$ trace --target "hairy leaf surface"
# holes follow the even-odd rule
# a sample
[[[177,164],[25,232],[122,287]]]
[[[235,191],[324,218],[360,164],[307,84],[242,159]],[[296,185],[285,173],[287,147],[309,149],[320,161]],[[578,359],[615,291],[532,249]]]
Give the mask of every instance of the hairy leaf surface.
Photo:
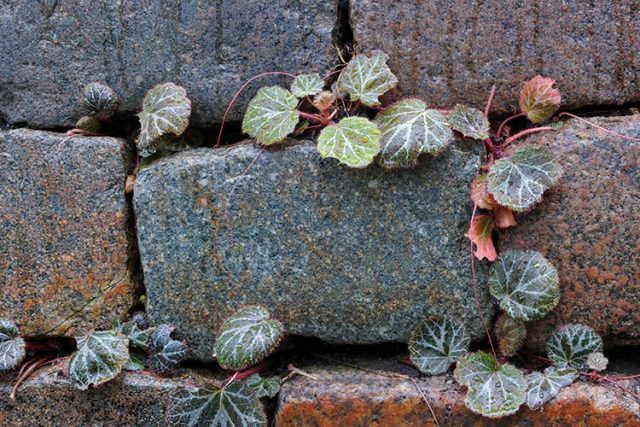
[[[495,332],[498,339],[500,350],[503,355],[511,357],[522,347],[526,336],[526,328],[523,322],[512,318],[505,313],[502,313],[496,322],[495,327]]]
[[[603,345],[601,337],[590,327],[578,324],[573,324],[564,326],[552,334],[547,341],[547,350],[549,359],[557,366],[562,367],[570,366],[576,369],[586,369],[588,357],[591,353],[602,351]]]
[[[596,371],[602,371],[606,370],[608,364],[608,360],[602,352],[595,352],[588,355],[587,360],[587,365],[589,369]]]
[[[164,83],[154,87],[148,91],[143,101],[143,109],[139,116],[141,127],[140,135],[138,141],[138,145],[140,149],[144,150],[155,140],[166,134],[171,134],[177,136],[182,135],[187,129],[191,112],[191,102],[188,97],[184,88],[173,83]]]
[[[152,330],[150,329],[143,330],[139,328],[136,322],[132,320],[126,322],[122,322],[118,319],[114,319],[112,322],[113,328],[115,329],[124,335],[129,339],[129,344],[133,346],[141,349],[146,350],[148,346],[148,340]]]
[[[578,373],[575,369],[567,367],[561,368],[552,366],[545,369],[544,373],[538,372],[532,372],[526,376],[527,384],[527,405],[532,409],[536,409],[540,407],[558,394],[562,387],[572,384],[577,377]]]
[[[247,384],[255,391],[258,398],[268,397],[272,398],[276,396],[280,389],[281,383],[281,378],[277,376],[274,376],[266,378],[261,377],[259,374],[255,374],[246,379]]]
[[[465,106],[461,104],[457,104],[449,114],[448,119],[453,129],[463,134],[464,136],[480,140],[484,140],[489,137],[490,124],[483,112],[475,108]]]
[[[17,326],[14,322],[0,318],[0,373],[10,370],[18,366],[24,358],[26,354],[25,347],[25,343],[23,338],[19,336],[19,331]]]
[[[549,119],[558,110],[561,100],[561,96],[559,91],[553,87],[555,80],[551,78],[545,78],[538,75],[525,83],[520,92],[519,103],[521,111],[525,113],[530,121],[534,123],[541,123]]]
[[[85,336],[77,339],[78,349],[69,361],[69,377],[72,384],[80,390],[85,390],[91,385],[96,386],[112,379],[120,373],[129,360],[129,341],[126,336],[115,330],[105,331],[96,331],[92,330]]]
[[[413,332],[409,342],[410,359],[421,372],[433,375],[441,374],[447,371],[452,363],[457,361],[468,352],[470,338],[463,325],[445,317],[431,319],[421,322]]]
[[[380,150],[380,132],[375,124],[363,117],[349,117],[341,120],[338,124],[329,126],[323,129],[318,138],[317,148],[323,158],[330,157],[335,158],[347,166],[360,168],[369,165]]]
[[[371,107],[380,105],[379,97],[396,86],[398,81],[387,65],[388,55],[378,52],[369,57],[363,54],[359,54],[354,56],[340,74],[337,87],[338,91],[345,91],[349,94],[352,101],[360,101],[365,105]]]
[[[100,114],[108,116],[112,115],[117,110],[118,98],[112,88],[105,84],[97,82],[92,82],[84,86],[82,93],[81,101],[85,108],[93,114]]]
[[[315,73],[310,74],[303,74],[296,77],[292,83],[291,87],[291,91],[296,97],[301,98],[308,96],[312,96],[317,94],[321,92],[324,86],[324,83],[319,74]]]
[[[259,144],[266,145],[271,145],[282,141],[295,130],[295,127],[299,120],[299,114],[296,108],[298,100],[292,93],[287,90],[277,86],[262,87],[250,102],[247,109],[243,120],[242,127],[243,132],[248,134],[256,139]]]
[[[172,339],[171,335],[175,328],[174,326],[163,324],[155,328],[149,338],[148,345],[149,354],[148,365],[153,371],[162,374],[167,373],[174,369],[187,355],[187,348],[184,342]]]
[[[475,215],[470,225],[469,229],[465,235],[476,245],[474,256],[480,260],[484,258],[491,262],[495,261],[497,255],[492,238],[492,233],[494,226],[494,220],[492,216],[488,215]]]

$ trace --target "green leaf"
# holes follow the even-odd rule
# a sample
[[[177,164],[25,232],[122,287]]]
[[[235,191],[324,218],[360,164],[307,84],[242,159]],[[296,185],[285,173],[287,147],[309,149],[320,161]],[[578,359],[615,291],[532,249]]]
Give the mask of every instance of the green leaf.
[[[508,363],[501,365],[496,361],[494,357],[481,351],[465,355],[458,363],[454,375],[459,384],[468,388],[467,394],[465,398],[465,405],[473,412],[491,418],[498,418],[515,413],[524,402],[526,397],[527,383],[522,373],[512,365]]]
[[[490,167],[488,177],[488,189],[498,203],[515,211],[524,211],[540,201],[544,192],[556,184],[562,173],[562,169],[551,151],[541,147],[530,147],[516,151],[511,159],[507,158],[499,159]]]
[[[380,140],[382,145],[380,163],[384,168],[405,167],[410,167],[415,165],[421,153],[437,154],[453,141],[453,136],[445,116],[433,109],[428,109],[423,101],[415,99],[409,99],[398,102],[389,108],[382,111],[375,117],[375,122],[381,132]]]
[[[174,326],[163,324],[155,328],[149,339],[148,345],[149,355],[148,364],[151,370],[161,374],[165,374],[176,368],[181,361],[187,356],[187,348],[184,342],[172,339],[171,335],[175,328]]]
[[[530,409],[536,409],[540,407],[558,394],[562,387],[572,384],[577,377],[577,371],[572,368],[560,368],[553,366],[545,369],[544,374],[540,372],[532,372],[526,376],[527,384],[527,394],[526,402]]]
[[[159,151],[165,151],[169,153],[181,152],[197,146],[201,146],[204,137],[201,131],[194,129],[187,129],[182,135],[178,136],[170,134],[166,134],[152,141],[147,146],[141,147],[140,155],[143,157],[148,157]]]
[[[369,165],[380,150],[380,132],[375,124],[363,117],[349,117],[341,120],[338,124],[329,126],[323,129],[320,134],[318,140],[317,148],[323,158],[330,157],[335,158],[347,166],[360,168]]]
[[[274,376],[266,378],[261,377],[259,374],[255,374],[246,379],[247,384],[255,391],[258,398],[270,397],[271,398],[275,397],[278,392],[279,392],[281,383],[281,378],[277,376]]]
[[[587,365],[589,369],[596,371],[602,371],[606,370],[608,364],[608,360],[602,352],[595,352],[588,355],[587,360]]]
[[[312,96],[317,94],[321,92],[324,86],[324,83],[320,76],[316,72],[311,74],[303,74],[296,77],[292,83],[291,87],[291,91],[296,97],[301,98],[308,96]]]
[[[295,96],[287,90],[277,86],[262,87],[250,102],[245,114],[242,125],[242,131],[257,139],[258,143],[264,145],[271,145],[282,141],[295,130],[295,127],[299,120],[299,114],[296,108],[298,102]]]
[[[547,340],[547,350],[549,359],[557,366],[562,367],[570,366],[576,369],[586,369],[588,357],[591,353],[602,351],[603,345],[601,337],[591,328],[587,326],[578,324],[567,325],[554,332]]]
[[[187,129],[191,112],[191,102],[188,97],[184,88],[173,83],[164,83],[154,87],[148,91],[143,101],[143,109],[139,116],[141,127],[140,134],[138,140],[138,145],[141,150],[147,149],[154,141],[164,135],[169,134],[176,136],[182,135]]]
[[[260,402],[252,388],[244,382],[236,380],[221,390],[210,387],[201,388],[193,391],[182,389],[172,395],[167,417],[170,425],[177,427],[258,427],[267,426],[267,419]]]
[[[370,57],[360,54],[353,57],[342,71],[338,80],[337,91],[345,91],[349,94],[352,101],[360,101],[366,106],[372,107],[380,105],[379,97],[397,85],[398,80],[386,64],[388,57],[385,53],[377,52]]]
[[[221,366],[225,369],[241,370],[259,362],[269,355],[279,345],[284,329],[282,323],[275,319],[271,319],[268,310],[260,306],[250,306],[241,309],[233,315],[225,320],[217,336],[214,355]]]
[[[93,114],[100,114],[110,116],[117,111],[118,98],[112,88],[105,84],[97,82],[92,82],[84,86],[81,97],[81,102],[86,109]]]
[[[551,78],[545,78],[538,75],[525,83],[520,93],[519,102],[520,107],[530,121],[534,123],[541,123],[550,118],[553,114],[559,108],[561,100],[561,96],[559,91],[552,87],[556,81]]]
[[[490,124],[483,112],[475,108],[465,106],[461,104],[457,104],[452,111],[448,114],[448,119],[453,129],[461,133],[466,137],[482,140],[489,138],[489,134]]]
[[[505,313],[502,313],[496,322],[495,327],[495,333],[498,339],[500,350],[504,356],[512,357],[523,345],[526,335],[526,328],[523,322],[512,318]]]
[[[129,360],[122,369],[129,371],[136,371],[143,370],[147,362],[148,358],[146,353],[138,349],[134,348],[135,349],[130,349],[130,356]]]
[[[421,372],[433,375],[441,374],[447,371],[452,363],[457,361],[468,352],[470,338],[463,325],[456,322],[446,317],[429,319],[420,323],[413,332],[409,342],[410,359]]]
[[[103,331],[96,331],[92,330],[85,336],[77,339],[78,349],[69,362],[69,377],[73,385],[80,390],[85,390],[91,385],[97,386],[112,379],[120,373],[129,360],[128,338],[115,330]]]
[[[489,289],[491,294],[500,301],[500,307],[515,320],[528,321],[543,317],[559,303],[559,278],[555,267],[546,260],[539,252],[530,251],[509,250],[501,253],[496,262],[492,265],[489,280]]]
[[[0,318],[0,373],[8,371],[18,366],[24,358],[26,353],[25,348],[25,343],[23,338],[19,336],[19,331],[17,326],[14,322]]]
[[[112,322],[113,328],[115,329],[124,335],[129,339],[129,344],[135,347],[145,350],[149,347],[147,342],[152,331],[151,329],[141,330],[138,326],[136,322],[132,320],[127,322],[122,322],[116,318]]]

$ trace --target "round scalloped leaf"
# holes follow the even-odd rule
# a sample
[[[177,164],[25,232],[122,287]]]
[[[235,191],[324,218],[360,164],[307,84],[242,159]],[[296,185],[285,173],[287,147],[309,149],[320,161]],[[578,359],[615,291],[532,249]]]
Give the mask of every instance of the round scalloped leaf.
[[[219,427],[260,427],[267,426],[267,419],[261,403],[252,388],[243,381],[234,381],[222,389],[207,387],[194,390],[182,389],[173,394],[167,415],[167,419],[170,425],[176,427],[194,427],[198,426]]]
[[[372,107],[380,105],[379,97],[397,85],[398,81],[387,65],[388,55],[381,52],[375,52],[370,58],[363,54],[359,54],[354,56],[340,74],[337,84],[337,88],[338,92],[345,91],[349,94],[352,101],[360,101],[366,106]]]
[[[242,125],[242,131],[247,134],[256,139],[259,144],[266,145],[271,145],[282,141],[295,130],[295,127],[299,120],[299,114],[296,108],[298,100],[291,92],[278,86],[270,86],[261,88],[250,102],[245,113]]]
[[[498,418],[515,413],[526,399],[527,384],[524,376],[518,369],[508,363],[501,365],[496,361],[494,357],[484,352],[481,351],[465,355],[458,363],[454,375],[459,384],[468,388],[464,404],[473,412],[491,418]]]
[[[500,301],[500,307],[515,320],[528,321],[543,317],[559,303],[559,279],[557,271],[554,266],[550,263],[537,251],[508,250],[500,254],[496,262],[492,265],[489,280],[489,289],[491,294]]]
[[[160,374],[164,374],[168,373],[178,366],[178,364],[187,356],[187,348],[184,342],[172,339],[171,335],[175,328],[171,325],[163,324],[154,329],[149,338],[148,345],[149,356],[148,360],[148,364],[151,370]]]
[[[527,385],[527,393],[526,402],[530,409],[536,409],[540,407],[558,394],[562,387],[572,384],[577,377],[578,373],[575,369],[568,367],[560,368],[553,366],[545,369],[544,373],[538,372],[533,372],[526,375]]]
[[[541,123],[547,120],[558,110],[561,100],[561,96],[559,91],[552,87],[556,81],[551,78],[545,78],[538,75],[525,83],[520,91],[519,103],[521,111],[525,113],[530,121],[534,123]]]
[[[595,352],[588,355],[587,360],[587,365],[589,369],[596,371],[602,371],[606,370],[608,364],[608,360],[602,352]]]
[[[526,336],[526,327],[523,322],[512,318],[505,313],[502,313],[496,322],[495,327],[495,333],[498,339],[500,350],[503,355],[511,357],[522,347]]]
[[[17,326],[14,322],[0,318],[0,373],[10,370],[19,365],[26,355],[24,339],[19,336],[19,331]]]
[[[322,130],[318,138],[317,148],[323,158],[330,157],[335,158],[347,166],[359,168],[368,166],[380,150],[380,132],[375,124],[366,118],[360,117],[349,117],[343,119],[337,124],[328,126]]]
[[[453,129],[461,133],[466,137],[482,140],[489,138],[489,134],[490,124],[483,112],[475,108],[464,106],[466,105],[458,104],[448,113],[448,119],[450,124]]]
[[[379,163],[385,168],[410,167],[416,164],[421,153],[437,154],[453,141],[453,135],[445,116],[433,109],[428,109],[423,101],[415,99],[408,99],[398,102],[389,108],[382,111],[375,117],[375,122],[381,132],[380,138],[382,147]]]
[[[292,83],[291,87],[291,91],[296,97],[301,98],[308,96],[313,96],[319,93],[323,90],[324,83],[319,74],[315,73],[310,74],[303,74],[296,77]]]
[[[281,383],[281,378],[277,376],[274,376],[266,378],[261,377],[259,374],[254,374],[245,380],[249,386],[254,390],[258,398],[262,398],[267,397],[272,398],[276,396],[280,389]]]
[[[421,322],[413,332],[409,344],[410,358],[413,363],[421,372],[433,375],[441,374],[447,371],[451,365],[457,361],[468,352],[470,338],[463,325],[445,317],[431,319]]]
[[[603,345],[601,337],[591,328],[587,326],[578,324],[564,326],[552,334],[547,340],[547,350],[549,359],[557,366],[562,367],[569,366],[579,370],[588,368],[587,364],[588,356],[592,353],[602,351]]]
[[[106,331],[96,331],[92,330],[85,336],[77,339],[78,349],[69,361],[69,377],[72,384],[80,390],[85,390],[91,385],[97,386],[110,380],[120,373],[129,360],[128,340],[126,336],[114,330]]]
[[[259,362],[269,355],[279,345],[284,329],[282,323],[270,317],[268,310],[260,306],[250,306],[241,309],[233,315],[225,320],[216,339],[214,356],[224,369],[241,370]]]
[[[122,322],[118,319],[114,319],[112,322],[113,328],[120,332],[128,338],[130,345],[141,349],[146,350],[148,346],[148,340],[152,330],[150,329],[143,330],[139,328],[137,323],[133,320],[125,322]]]
[[[139,116],[141,127],[140,135],[138,141],[138,145],[140,149],[144,149],[152,144],[153,141],[166,134],[171,134],[177,136],[182,135],[187,129],[191,112],[191,102],[188,97],[184,88],[173,83],[168,82],[156,86],[148,91],[143,101],[143,109]]]
[[[111,87],[105,84],[97,82],[92,82],[84,86],[81,97],[81,102],[86,109],[93,114],[101,114],[106,116],[110,116],[117,111],[118,97]]]

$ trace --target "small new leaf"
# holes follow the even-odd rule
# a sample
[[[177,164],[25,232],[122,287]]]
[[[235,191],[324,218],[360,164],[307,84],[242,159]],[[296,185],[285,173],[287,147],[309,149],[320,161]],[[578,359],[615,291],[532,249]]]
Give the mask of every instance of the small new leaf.
[[[129,360],[128,338],[116,330],[102,331],[91,330],[86,336],[77,339],[78,349],[74,355],[70,358],[68,368],[70,381],[78,389],[85,390],[91,385],[96,386],[112,379],[120,373]]]
[[[589,369],[596,371],[602,371],[606,370],[608,364],[608,360],[603,353],[599,352],[595,352],[590,354],[587,358],[587,365]]]
[[[473,256],[480,260],[484,258],[492,262],[496,259],[497,255],[492,238],[492,233],[494,226],[494,220],[492,216],[488,215],[475,215],[471,223],[469,229],[465,236],[467,237],[477,246]]]
[[[602,351],[603,345],[601,337],[591,328],[587,326],[578,324],[567,325],[554,332],[547,340],[547,347],[548,357],[556,366],[563,367],[569,366],[578,370],[587,368],[588,356],[592,353]]]
[[[359,168],[365,167],[371,163],[373,159],[380,151],[380,132],[375,124],[363,117],[350,117],[342,119],[338,124],[328,126],[322,130],[318,138],[317,148],[323,158],[330,157],[335,158],[347,166]]]
[[[267,419],[262,407],[261,403],[255,393],[249,385],[242,381],[234,381],[222,389],[207,387],[194,390],[182,389],[172,395],[167,417],[170,425],[177,427],[193,427],[197,426],[220,427],[262,427],[267,425]]]
[[[294,131],[299,119],[299,114],[296,108],[298,100],[292,93],[287,90],[277,86],[262,87],[250,102],[246,111],[242,125],[242,131],[255,138],[259,144],[266,145],[271,145],[282,141],[290,134]]]
[[[519,103],[521,111],[525,113],[530,121],[534,123],[541,123],[547,120],[558,110],[561,100],[561,96],[559,91],[553,87],[555,80],[551,78],[545,78],[538,75],[525,83],[521,90],[520,94]]]
[[[445,317],[431,319],[421,322],[413,332],[409,342],[410,359],[421,372],[433,375],[441,374],[447,371],[452,363],[457,361],[468,352],[470,338],[463,325]]]
[[[448,114],[448,119],[453,129],[461,133],[465,136],[479,140],[486,140],[489,136],[490,123],[483,112],[475,108],[465,106],[461,104],[457,104]]]
[[[361,101],[365,106],[372,107],[380,105],[379,97],[397,85],[398,81],[396,77],[386,64],[388,57],[385,53],[377,52],[368,57],[362,53],[354,56],[340,74],[337,84],[337,88],[338,92],[345,91],[349,94],[352,101]]]
[[[491,294],[500,301],[500,306],[513,319],[524,321],[529,321],[543,317],[559,303],[559,278],[556,270],[539,252],[531,251],[508,250],[502,253],[495,264],[491,267],[489,282],[489,289]]]
[[[267,397],[272,398],[276,396],[280,389],[281,382],[281,378],[277,376],[274,376],[266,378],[261,377],[259,374],[255,374],[246,379],[247,384],[254,390],[258,398],[262,398]]]
[[[494,208],[494,204],[495,202],[492,196],[489,194],[487,186],[487,175],[478,175],[471,184],[470,195],[472,202],[482,209],[491,210]]]
[[[512,318],[505,313],[502,313],[496,322],[495,327],[495,333],[497,337],[501,353],[505,356],[512,357],[522,346],[526,336],[526,328],[523,322]]]
[[[303,74],[296,77],[292,83],[291,88],[291,92],[298,98],[302,98],[306,96],[313,96],[321,92],[324,86],[324,83],[320,76],[316,72],[311,74]]]
[[[225,320],[216,339],[214,356],[224,369],[241,370],[259,362],[269,355],[279,345],[283,332],[283,324],[277,320],[271,319],[268,310],[260,306],[249,306],[241,309],[233,315]]]
[[[375,122],[381,132],[381,141],[382,145],[380,163],[384,168],[409,167],[416,165],[420,153],[437,154],[452,142],[453,136],[445,116],[433,109],[427,109],[425,102],[415,99],[408,99],[398,102],[389,108],[382,111],[375,117]]]
[[[130,345],[145,350],[149,347],[147,342],[152,331],[151,329],[141,330],[138,326],[136,322],[132,320],[127,322],[122,322],[117,318],[112,321],[113,328],[115,329],[127,337],[129,340]]]
[[[164,83],[154,87],[148,91],[143,101],[143,109],[139,116],[141,127],[140,135],[138,141],[138,145],[140,149],[145,149],[151,145],[153,141],[164,135],[169,134],[176,136],[182,135],[187,129],[191,112],[191,102],[188,97],[184,88],[173,83]]]
[[[6,372],[18,366],[25,356],[25,343],[23,338],[19,336],[19,331],[17,326],[14,322],[0,318],[0,373]]]
[[[562,387],[572,384],[578,375],[575,369],[566,367],[562,368],[552,366],[545,369],[544,374],[540,372],[532,372],[526,376],[527,384],[527,397],[526,401],[529,408],[536,409],[540,407],[558,394]]]
[[[98,115],[109,116],[116,112],[118,103],[118,98],[112,88],[105,84],[97,82],[93,82],[84,86],[82,93],[81,100],[82,104],[90,113]]]
[[[459,384],[468,388],[467,394],[465,398],[465,405],[473,412],[491,418],[498,418],[516,413],[526,398],[527,383],[522,373],[512,365],[507,363],[500,365],[494,357],[484,352],[469,353],[460,359],[454,372],[455,377]]]
[[[524,211],[540,201],[544,192],[556,184],[562,173],[562,169],[551,151],[542,147],[531,147],[517,150],[512,157],[497,160],[489,169],[488,180],[488,190],[498,203],[515,211]]]
[[[148,345],[149,356],[148,363],[151,370],[160,374],[165,374],[176,368],[181,361],[186,357],[187,352],[187,348],[184,342],[172,339],[170,334],[174,331],[175,327],[166,324],[162,324],[155,328],[149,338]]]

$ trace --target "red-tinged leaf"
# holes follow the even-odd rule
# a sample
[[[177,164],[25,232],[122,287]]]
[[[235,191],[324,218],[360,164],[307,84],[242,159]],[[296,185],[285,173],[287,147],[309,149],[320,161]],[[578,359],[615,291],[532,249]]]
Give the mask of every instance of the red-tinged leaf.
[[[480,260],[486,258],[490,261],[495,261],[497,254],[492,239],[492,233],[494,226],[494,221],[492,216],[488,215],[478,215],[474,217],[466,236],[476,245],[476,250],[473,254]]]
[[[479,175],[472,183],[470,193],[471,199],[473,203],[478,205],[478,207],[483,209],[492,210],[495,202],[493,198],[488,191],[486,177],[486,175]]]
[[[530,121],[534,123],[540,123],[550,118],[560,105],[561,97],[559,90],[552,87],[556,81],[551,78],[546,78],[538,75],[525,83],[521,90],[520,94],[519,103],[521,111],[525,113]]]
[[[515,219],[512,211],[508,208],[495,203],[494,208],[495,226],[502,229],[518,225]]]

